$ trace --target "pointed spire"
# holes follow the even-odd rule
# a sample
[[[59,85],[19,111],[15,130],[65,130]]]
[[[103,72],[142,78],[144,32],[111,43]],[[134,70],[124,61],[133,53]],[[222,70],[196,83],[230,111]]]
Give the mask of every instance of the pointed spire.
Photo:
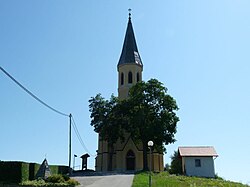
[[[124,64],[133,64],[133,63],[138,65],[143,66],[138,50],[136,42],[132,25],[131,18],[131,9],[129,9],[129,16],[127,28],[126,32],[123,46],[120,58],[118,64],[118,66]]]

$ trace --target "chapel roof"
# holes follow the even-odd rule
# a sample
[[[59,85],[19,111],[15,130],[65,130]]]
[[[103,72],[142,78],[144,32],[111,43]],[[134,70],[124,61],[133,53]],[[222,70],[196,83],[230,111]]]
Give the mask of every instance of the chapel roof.
[[[191,147],[180,147],[179,146],[178,151],[181,157],[200,156],[213,156],[217,157],[218,155],[215,150],[213,146],[193,146]]]
[[[138,50],[137,46],[133,29],[131,19],[131,15],[129,12],[129,18],[127,26],[127,28],[124,41],[122,50],[120,58],[118,64],[118,66],[125,64],[136,64],[140,66],[143,66]]]

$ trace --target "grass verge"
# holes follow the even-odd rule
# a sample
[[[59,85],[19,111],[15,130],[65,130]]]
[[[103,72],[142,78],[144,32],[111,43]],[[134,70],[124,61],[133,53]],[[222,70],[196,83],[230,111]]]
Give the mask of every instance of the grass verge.
[[[152,176],[152,187],[249,187],[248,185],[244,185],[240,183],[233,182],[227,181],[220,179],[209,179],[205,178],[193,177],[181,176],[171,175],[167,172],[162,172],[157,174],[153,173]],[[145,173],[140,173],[136,174],[134,178],[132,187],[145,187],[149,186],[149,173],[143,172]]]

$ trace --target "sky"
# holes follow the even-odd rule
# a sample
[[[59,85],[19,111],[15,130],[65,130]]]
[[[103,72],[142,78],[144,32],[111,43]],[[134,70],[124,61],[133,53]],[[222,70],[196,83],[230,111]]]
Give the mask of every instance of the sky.
[[[238,181],[250,184],[249,172],[250,160],[250,143],[249,138],[250,126],[250,88],[249,84],[250,76],[249,50],[250,46],[250,0],[188,0],[172,1],[168,0],[142,1],[129,0],[125,1],[109,0],[104,1],[90,0],[76,0],[72,1],[60,0],[22,0],[0,0],[0,66],[8,72],[33,93],[49,105],[66,114],[72,113],[76,124],[87,150],[80,144],[73,130],[72,135],[72,155],[76,154],[75,164],[77,169],[81,162],[79,156],[88,152],[92,155],[89,159],[89,167],[94,169],[97,144],[97,136],[90,124],[89,99],[99,93],[107,99],[113,94],[117,95],[118,78],[117,65],[121,52],[128,19],[128,9],[132,8],[132,22],[140,55],[144,64],[143,75],[143,80],[147,81],[151,78],[156,78],[168,88],[168,93],[175,98],[180,109],[177,113],[180,119],[174,144],[166,146],[167,152],[164,156],[165,163],[170,163],[170,157],[179,146],[214,146],[219,156],[215,161],[215,170],[217,174],[227,180]],[[11,160],[41,163],[46,156],[49,164],[68,165],[68,146],[69,118],[56,113],[45,107],[31,97],[0,71],[0,114],[1,118],[0,127],[0,160],[6,161]]]

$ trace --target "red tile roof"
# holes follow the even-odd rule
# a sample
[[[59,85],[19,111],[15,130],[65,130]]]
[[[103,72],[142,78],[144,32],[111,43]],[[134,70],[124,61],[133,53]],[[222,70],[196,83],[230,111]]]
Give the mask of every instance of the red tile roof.
[[[191,156],[213,156],[217,157],[218,155],[215,150],[214,147],[210,146],[199,146],[195,147],[197,146],[188,147],[184,146],[186,147],[179,147],[178,149],[180,156],[184,157]]]

